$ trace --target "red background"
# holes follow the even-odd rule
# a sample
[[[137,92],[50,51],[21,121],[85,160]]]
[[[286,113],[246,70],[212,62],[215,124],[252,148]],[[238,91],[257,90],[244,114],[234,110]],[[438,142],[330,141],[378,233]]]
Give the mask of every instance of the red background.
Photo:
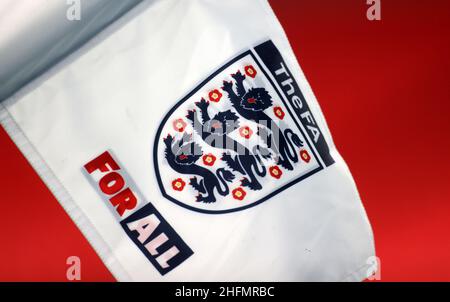
[[[382,0],[382,21],[367,21],[365,0],[272,0],[271,3],[285,29],[301,65],[322,107],[337,146],[349,165],[356,181],[374,231],[377,253],[381,260],[381,281],[450,281],[450,160],[450,115],[449,94],[450,56],[450,1]],[[3,130],[0,128],[0,158],[1,162],[0,185],[2,218],[0,222],[0,280],[65,281],[66,263],[67,256],[76,255],[82,260],[82,281],[110,281],[114,279],[85,239]]]

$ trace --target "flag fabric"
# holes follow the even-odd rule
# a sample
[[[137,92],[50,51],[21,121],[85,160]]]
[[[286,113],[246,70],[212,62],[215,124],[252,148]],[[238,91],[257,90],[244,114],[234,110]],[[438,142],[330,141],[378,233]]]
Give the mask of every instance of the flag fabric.
[[[281,26],[266,0],[192,1],[163,0],[142,2],[86,44],[0,104],[0,119],[2,125],[91,244],[108,268],[119,281],[361,281],[375,269],[371,257],[375,255],[372,231],[350,172],[337,150],[317,101],[298,63]]]

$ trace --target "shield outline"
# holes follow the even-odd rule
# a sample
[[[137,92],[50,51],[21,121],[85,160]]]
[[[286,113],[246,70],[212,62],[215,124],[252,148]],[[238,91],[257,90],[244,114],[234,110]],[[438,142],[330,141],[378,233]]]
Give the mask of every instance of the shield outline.
[[[262,63],[251,50],[248,50],[230,60],[215,71],[193,89],[184,97],[173,106],[166,114],[160,124],[156,133],[153,151],[153,161],[157,182],[163,196],[164,197],[177,205],[190,210],[206,214],[222,214],[240,211],[253,207],[266,201],[272,197],[292,186],[303,180],[324,169],[324,167],[322,163],[310,141],[309,135],[305,134],[295,117],[291,109],[284,99],[283,94],[277,87],[264,68]],[[316,168],[296,178],[263,197],[249,204],[243,206],[225,210],[210,210],[200,209],[186,204],[174,198],[167,193],[162,182],[159,170],[158,161],[158,146],[162,131],[168,120],[177,109],[180,106],[188,100],[200,89],[224,70],[234,63],[249,54],[254,60],[259,68],[272,86],[294,122],[297,128],[305,139],[306,142],[319,166]]]

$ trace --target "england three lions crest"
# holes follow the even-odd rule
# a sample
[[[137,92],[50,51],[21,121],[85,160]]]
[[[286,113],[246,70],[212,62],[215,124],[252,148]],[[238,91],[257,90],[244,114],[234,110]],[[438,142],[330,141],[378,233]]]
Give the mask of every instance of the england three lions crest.
[[[295,113],[286,95],[258,54],[255,50],[249,50],[230,61],[215,72],[173,107],[163,120],[158,130],[154,147],[154,164],[160,188],[166,198],[185,208],[205,213],[225,213],[246,209],[261,203],[322,169],[323,165],[308,131],[307,127]]]

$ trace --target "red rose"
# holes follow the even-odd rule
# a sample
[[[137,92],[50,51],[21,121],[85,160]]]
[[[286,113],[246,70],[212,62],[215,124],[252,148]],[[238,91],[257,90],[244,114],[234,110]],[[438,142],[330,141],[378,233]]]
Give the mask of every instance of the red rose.
[[[277,179],[280,179],[283,173],[281,169],[277,166],[273,166],[269,168],[269,172],[271,176]]]
[[[180,118],[173,121],[173,126],[175,130],[179,132],[183,132],[185,129],[187,124],[186,123],[183,119]]]
[[[273,108],[273,109],[275,116],[276,116],[280,119],[282,120],[284,118],[285,114],[282,108],[278,106],[276,107]]]
[[[248,65],[244,68],[246,75],[247,75],[253,78],[255,78],[255,77],[257,73],[257,72],[253,66],[252,65]]]
[[[307,162],[308,164],[311,159],[311,156],[309,154],[306,150],[302,149],[300,152],[300,156],[304,162],[305,160],[306,164]]]
[[[184,188],[186,184],[181,178],[178,178],[172,181],[172,188],[177,191],[182,191]]]
[[[240,187],[238,188],[237,188],[232,191],[232,195],[234,199],[241,200],[243,200],[246,195],[246,192]]]
[[[244,126],[239,129],[239,131],[240,135],[245,138],[248,139],[250,138],[253,133],[253,132],[250,127],[246,126]]]
[[[215,90],[210,91],[208,97],[209,95],[209,100],[213,102],[219,102],[222,96],[222,93],[217,89],[213,89]]]
[[[216,157],[212,154],[207,154],[202,157],[203,161],[204,164],[208,166],[213,166],[216,160]]]

